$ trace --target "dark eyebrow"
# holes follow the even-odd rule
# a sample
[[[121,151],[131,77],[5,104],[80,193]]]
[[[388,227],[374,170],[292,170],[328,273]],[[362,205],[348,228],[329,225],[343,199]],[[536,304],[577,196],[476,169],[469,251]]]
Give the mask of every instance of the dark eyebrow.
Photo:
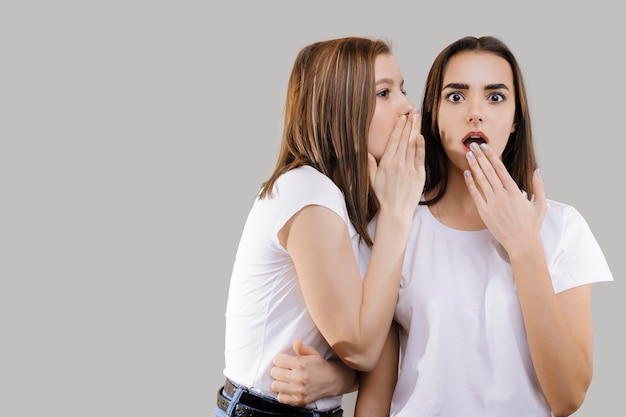
[[[498,83],[494,84],[489,84],[484,87],[485,90],[493,90],[502,89],[509,90],[509,89],[506,84],[501,83]]]
[[[449,83],[442,88],[445,89],[450,88],[454,89],[463,90],[468,90],[469,88],[468,84],[460,83]],[[496,83],[494,84],[489,84],[484,87],[484,90],[493,90],[502,89],[509,90],[509,88],[505,85],[507,84],[500,83]]]
[[[469,88],[468,84],[460,83],[449,83],[442,88],[445,89],[450,88],[454,89],[465,90],[469,89]]]

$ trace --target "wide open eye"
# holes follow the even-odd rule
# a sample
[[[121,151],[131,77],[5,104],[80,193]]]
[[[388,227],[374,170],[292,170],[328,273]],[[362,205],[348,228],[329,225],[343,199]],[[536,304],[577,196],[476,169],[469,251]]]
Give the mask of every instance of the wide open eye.
[[[453,102],[460,102],[464,100],[464,96],[461,93],[457,92],[453,92],[446,95],[446,100]]]
[[[491,102],[501,102],[505,100],[506,98],[504,94],[500,93],[492,93],[486,98]]]

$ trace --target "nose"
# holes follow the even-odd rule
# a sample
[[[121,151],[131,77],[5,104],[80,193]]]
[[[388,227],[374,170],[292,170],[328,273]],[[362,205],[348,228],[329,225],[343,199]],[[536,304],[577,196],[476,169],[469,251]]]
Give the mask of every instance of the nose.
[[[474,100],[469,103],[467,118],[469,123],[483,122],[483,113],[481,104],[481,100]]]
[[[405,96],[405,101],[401,106],[401,114],[404,114],[408,116],[411,112],[416,110],[417,109],[415,105],[410,101],[408,97]]]

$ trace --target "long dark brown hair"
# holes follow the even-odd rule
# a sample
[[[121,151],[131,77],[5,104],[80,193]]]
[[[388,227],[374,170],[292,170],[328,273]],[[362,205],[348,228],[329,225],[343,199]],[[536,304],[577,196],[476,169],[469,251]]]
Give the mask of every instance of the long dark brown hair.
[[[375,59],[382,54],[391,54],[390,45],[385,41],[354,37],[347,37],[313,43],[303,48],[296,58],[288,84],[285,110],[283,135],[278,158],[274,171],[268,180],[263,183],[258,197],[263,198],[270,196],[274,185],[279,176],[293,168],[308,165],[331,178],[344,194],[349,217],[356,230],[369,247],[373,242],[366,226],[378,210],[379,205],[371,188],[367,166],[368,159],[367,138],[376,103],[375,88]]]
[[[510,135],[502,156],[502,160],[510,174],[521,190],[526,190],[528,196],[532,196],[532,175],[537,166],[532,137],[531,124],[528,103],[521,70],[512,52],[500,39],[490,36],[476,37],[468,36],[460,39],[447,46],[436,58],[430,70],[426,81],[422,105],[422,133],[425,139],[425,150],[426,180],[424,192],[435,190],[435,196],[422,204],[435,204],[444,194],[447,186],[448,176],[448,159],[441,143],[438,126],[438,110],[440,105],[444,74],[449,61],[453,56],[465,51],[484,51],[492,53],[503,58],[510,64],[513,74],[514,87],[516,92],[514,121],[516,128]]]

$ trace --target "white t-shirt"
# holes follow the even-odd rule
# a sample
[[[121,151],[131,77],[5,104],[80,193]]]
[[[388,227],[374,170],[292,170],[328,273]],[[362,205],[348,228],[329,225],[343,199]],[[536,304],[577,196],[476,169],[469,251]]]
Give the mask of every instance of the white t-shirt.
[[[430,417],[434,416],[457,417],[544,417],[552,415],[540,390],[532,364],[515,284],[507,253],[488,230],[462,231],[447,227],[434,218],[427,206],[419,206],[415,212],[407,246],[395,319],[400,324],[400,343],[401,355],[399,377],[392,401],[391,415],[395,417]],[[548,200],[548,211],[542,228],[541,237],[555,293],[585,284],[613,279],[603,254],[587,223],[574,207]]]
[[[292,347],[294,339],[299,338],[306,344],[314,346],[326,359],[336,356],[313,322],[304,303],[293,263],[290,256],[278,240],[278,232],[293,215],[308,205],[317,205],[329,208],[342,218],[348,228],[355,252],[358,253],[359,236],[350,222],[342,192],[329,178],[310,166],[303,166],[285,173],[276,182],[273,195],[262,200],[256,199],[245,224],[234,263],[230,284],[226,313],[225,366],[224,375],[234,382],[271,397],[277,397],[271,389],[272,379],[270,373],[273,358],[280,353],[294,354]],[[321,399],[307,406],[321,411],[340,406],[341,396]]]

